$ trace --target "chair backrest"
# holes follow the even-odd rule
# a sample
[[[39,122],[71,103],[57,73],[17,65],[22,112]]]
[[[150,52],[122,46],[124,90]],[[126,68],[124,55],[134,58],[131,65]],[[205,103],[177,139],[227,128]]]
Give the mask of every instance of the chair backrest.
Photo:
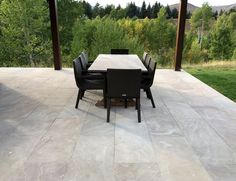
[[[141,75],[141,70],[139,69],[107,69],[107,96],[111,98],[132,98],[139,97],[140,95]]]
[[[145,60],[144,63],[145,66],[148,70],[149,68],[149,67],[151,59],[150,55],[147,55]]]
[[[146,52],[143,53],[142,62],[144,63],[147,57],[148,53]]]
[[[129,54],[129,49],[111,49],[111,54]]]
[[[83,57],[86,63],[87,65],[89,61],[87,53],[84,51],[80,54],[83,56]]]
[[[152,85],[154,78],[157,64],[157,62],[156,62],[151,59],[150,60],[150,64],[148,70],[148,71],[151,76],[151,83],[150,81],[151,85]]]
[[[73,60],[74,75],[77,86],[79,89],[80,82],[82,75],[82,69],[81,62],[80,58],[77,58]]]
[[[82,53],[79,57],[81,64],[83,70],[87,70],[87,64],[89,63],[87,63],[85,58],[84,57]]]

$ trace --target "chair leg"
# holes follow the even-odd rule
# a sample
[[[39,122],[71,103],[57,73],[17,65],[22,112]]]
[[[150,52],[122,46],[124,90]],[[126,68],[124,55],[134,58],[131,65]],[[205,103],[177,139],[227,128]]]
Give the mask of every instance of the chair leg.
[[[81,94],[80,100],[81,99],[85,96],[84,95],[85,91],[83,90]]]
[[[123,99],[125,100],[125,108],[127,108],[127,98]]]
[[[155,104],[153,98],[151,91],[151,89],[149,87],[147,90],[150,97],[153,108],[155,108]]]
[[[136,99],[138,108],[137,110],[138,114],[138,121],[140,124],[141,120],[141,116],[140,105],[140,98],[138,98]]]
[[[81,96],[82,92],[81,89],[79,89],[77,97],[76,104],[75,108],[77,109],[78,108],[79,100]]]
[[[107,108],[107,102],[106,93],[104,89],[103,91],[103,99],[104,103],[103,101],[104,105],[104,108]]]
[[[136,97],[135,102],[135,109],[138,110],[138,102]]]
[[[107,122],[110,122],[110,112],[111,102],[111,98],[107,98]]]
[[[148,91],[148,89],[143,90],[146,92],[147,99],[148,97],[150,100],[150,95]]]

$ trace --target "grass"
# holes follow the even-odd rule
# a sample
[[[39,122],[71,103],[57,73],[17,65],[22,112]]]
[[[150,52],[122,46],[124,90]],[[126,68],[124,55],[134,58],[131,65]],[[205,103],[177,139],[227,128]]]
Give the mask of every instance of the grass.
[[[194,65],[187,65],[183,66],[185,71],[189,72],[191,74],[210,86],[218,91],[235,102],[236,102],[236,61],[215,61],[213,62],[205,63]]]

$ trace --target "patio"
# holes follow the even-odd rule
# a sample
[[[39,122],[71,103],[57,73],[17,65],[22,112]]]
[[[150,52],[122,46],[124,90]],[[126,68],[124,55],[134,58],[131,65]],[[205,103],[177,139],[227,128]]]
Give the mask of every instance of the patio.
[[[0,180],[43,180],[56,181],[60,180],[99,181],[123,181],[127,180],[152,181],[234,181],[236,177],[236,104],[216,91],[185,72],[176,72],[172,70],[157,70],[152,91],[156,105],[156,109],[152,108],[150,100],[146,98],[143,91],[141,95],[142,123],[137,123],[136,110],[132,107],[111,107],[111,123],[106,123],[106,109],[94,106],[96,102],[101,99],[102,93],[98,91],[87,91],[77,110],[74,108],[77,94],[77,90],[72,69],[64,69],[58,72],[48,68],[0,68],[0,171],[1,175]]]

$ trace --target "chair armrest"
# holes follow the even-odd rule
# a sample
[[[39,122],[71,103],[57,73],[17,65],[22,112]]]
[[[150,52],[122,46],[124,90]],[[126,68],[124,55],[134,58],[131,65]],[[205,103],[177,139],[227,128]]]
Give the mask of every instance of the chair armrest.
[[[143,72],[141,75],[142,80],[144,78],[151,78],[153,76],[148,72]]]
[[[105,78],[104,74],[98,73],[93,73],[86,71],[86,73],[82,74],[82,77],[86,79],[96,80],[99,79],[105,79]]]

